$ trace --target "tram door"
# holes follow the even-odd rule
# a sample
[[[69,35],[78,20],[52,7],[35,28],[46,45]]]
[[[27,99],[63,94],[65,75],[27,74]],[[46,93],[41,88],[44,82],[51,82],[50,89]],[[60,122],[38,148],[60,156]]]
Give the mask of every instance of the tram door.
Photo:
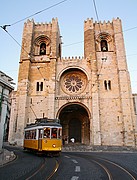
[[[43,129],[39,129],[39,131],[38,136],[39,134],[38,139],[38,149],[41,150],[42,150],[42,143],[43,133]]]

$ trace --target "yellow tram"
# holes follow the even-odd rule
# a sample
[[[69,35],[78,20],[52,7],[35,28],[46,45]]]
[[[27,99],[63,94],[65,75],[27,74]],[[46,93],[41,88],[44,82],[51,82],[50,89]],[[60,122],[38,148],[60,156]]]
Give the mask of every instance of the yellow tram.
[[[48,155],[50,154],[59,156],[62,148],[62,127],[59,123],[59,120],[57,119],[39,118],[41,119],[36,119],[36,122],[32,124],[27,125],[24,130],[24,150],[29,150],[39,152],[43,152],[47,154]]]

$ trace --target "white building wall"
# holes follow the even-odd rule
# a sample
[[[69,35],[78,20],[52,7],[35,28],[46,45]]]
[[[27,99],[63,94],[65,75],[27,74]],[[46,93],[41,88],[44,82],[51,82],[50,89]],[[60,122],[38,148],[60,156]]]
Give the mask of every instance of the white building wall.
[[[13,79],[8,76],[4,73],[0,71],[0,151],[1,151],[3,144],[4,128],[5,127],[7,126],[4,124],[8,122],[6,122],[7,114],[10,113],[6,111],[8,111],[8,108],[7,108],[10,103],[9,95],[12,90],[14,89],[12,85],[11,87],[11,84]]]

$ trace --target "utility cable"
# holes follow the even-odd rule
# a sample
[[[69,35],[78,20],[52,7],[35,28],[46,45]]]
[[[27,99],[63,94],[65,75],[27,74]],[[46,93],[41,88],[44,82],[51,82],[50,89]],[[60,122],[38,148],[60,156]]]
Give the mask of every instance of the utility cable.
[[[5,25],[4,27],[0,26],[14,41],[29,55],[31,54],[27,52],[25,48],[23,48],[17,40],[6,30],[6,28],[8,25]],[[101,75],[101,70],[103,67],[103,61],[102,61],[100,70],[99,71],[98,76]],[[38,66],[37,68],[38,70],[44,80],[45,80],[45,79],[42,74]],[[128,56],[132,56],[130,55],[125,55],[125,57]],[[85,41],[79,41],[81,42],[77,42],[80,43]],[[74,44],[70,44],[73,45],[77,43],[72,43]],[[133,55],[137,55],[137,54],[133,54]],[[118,57],[122,57],[124,56],[120,56]],[[130,30],[133,29],[132,27]],[[67,46],[69,46],[68,44]],[[128,30],[129,30],[129,29],[128,28]],[[6,26],[6,27],[5,27],[5,26]]]
[[[45,79],[42,74],[40,70],[40,67],[37,66],[37,68],[43,79],[45,80]]]
[[[64,0],[62,1],[61,1],[49,7],[35,13],[31,15],[16,22],[11,24],[12,25],[8,25],[0,26],[4,31],[5,29],[5,33],[6,31],[10,37],[23,49],[24,49],[24,50],[29,56],[29,53],[17,42],[19,41],[15,41],[17,40],[7,31],[7,27],[10,26],[14,25],[20,22],[25,20],[26,19],[41,13],[47,10],[60,4],[65,2],[66,1],[68,0]],[[95,2],[95,0],[93,0],[95,10],[97,18],[98,22],[99,20],[99,18],[96,5]],[[74,43],[67,45],[66,45],[63,47],[69,46],[80,43],[82,43],[85,41],[81,41],[79,42]],[[98,74],[99,76],[101,71],[101,70],[103,66],[103,61],[102,61],[100,70]],[[125,30],[126,31],[132,30],[136,28],[137,28],[137,27],[135,27]],[[39,71],[39,72],[41,75],[43,79],[44,79],[42,74],[39,68],[37,67]],[[101,26],[100,28],[100,33],[101,31]],[[117,32],[120,33],[122,32]]]
[[[137,28],[137,26],[135,27],[134,27],[127,29],[124,30],[116,33],[114,33],[114,35],[117,34],[122,33],[133,30]],[[81,43],[84,43],[84,41],[77,41],[79,42],[70,43],[72,44],[63,45],[63,47],[66,47],[74,45]]]
[[[96,5],[95,0],[93,0],[93,3],[96,15],[98,22],[99,22],[99,18]],[[99,23],[100,33],[101,33],[101,28]]]
[[[99,22],[99,18],[96,5],[95,0],[93,0],[93,3],[96,15],[98,22]],[[105,61],[102,61],[100,70],[99,70],[97,74],[98,76],[97,77],[97,81],[99,81],[99,77],[102,69],[103,67],[103,62]],[[101,27],[100,22],[99,24],[100,34],[101,34]],[[104,52],[102,50],[102,54],[104,57]],[[102,39],[101,35],[100,37]]]
[[[29,18],[39,14],[54,7],[59,5],[69,0],[64,0],[62,1],[61,1],[44,9],[39,11],[24,18],[13,23],[9,25],[5,25],[1,27],[6,28],[8,26],[12,26],[25,20]]]
[[[99,23],[99,19],[96,6],[95,0],[93,0],[94,7],[96,15],[98,21]]]
[[[8,34],[20,47],[29,55],[31,54],[29,53],[24,49],[26,48],[23,48],[19,42],[7,31],[6,27],[11,25],[3,25],[5,26],[0,26],[4,31],[8,33]],[[62,46],[65,47],[66,47],[78,44],[83,43],[85,42],[83,41],[78,41],[80,42],[76,42],[69,44]],[[130,28],[126,30],[116,33],[114,34],[117,34],[123,32],[132,30],[136,28],[137,28],[137,27],[132,27],[134,28]],[[130,54],[132,55],[127,55],[125,56],[130,56],[135,55],[136,57],[137,54]],[[119,56],[122,57],[124,56]]]
[[[9,26],[7,25],[3,26],[5,27],[1,26],[0,26],[12,39],[25,51],[28,55],[31,54],[27,52],[25,48],[24,49],[22,45],[21,47],[21,45],[11,34],[7,31],[5,26]]]
[[[77,44],[84,43],[84,41],[78,41],[80,42],[76,42],[66,45],[62,46],[65,47]]]

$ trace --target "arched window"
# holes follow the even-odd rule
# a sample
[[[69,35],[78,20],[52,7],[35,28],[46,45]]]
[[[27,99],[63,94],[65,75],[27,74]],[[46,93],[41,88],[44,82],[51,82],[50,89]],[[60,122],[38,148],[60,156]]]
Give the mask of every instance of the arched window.
[[[43,91],[43,82],[37,82],[36,87],[36,91]]]
[[[101,40],[101,51],[108,51],[108,45],[106,40]]]
[[[40,55],[46,55],[46,44],[45,43],[41,43],[40,48]]]
[[[105,90],[107,90],[107,81],[105,79],[104,84]]]
[[[108,84],[108,89],[111,90],[111,81],[109,79]]]
[[[61,59],[61,45],[59,43],[59,56]]]
[[[108,81],[106,80],[105,79],[104,84],[105,90],[111,90],[111,81],[109,79]]]

